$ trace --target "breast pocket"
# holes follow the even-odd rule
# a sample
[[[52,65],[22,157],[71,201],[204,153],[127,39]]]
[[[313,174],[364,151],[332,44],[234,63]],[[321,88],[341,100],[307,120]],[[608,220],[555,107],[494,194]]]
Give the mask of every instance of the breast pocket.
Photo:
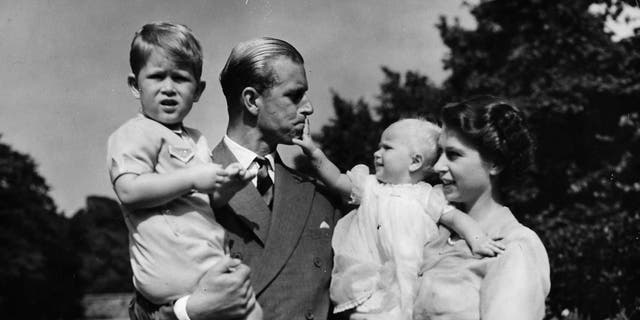
[[[168,148],[168,151],[171,157],[176,159],[180,161],[185,164],[189,162],[195,155],[194,151],[190,148],[179,147],[170,145]]]

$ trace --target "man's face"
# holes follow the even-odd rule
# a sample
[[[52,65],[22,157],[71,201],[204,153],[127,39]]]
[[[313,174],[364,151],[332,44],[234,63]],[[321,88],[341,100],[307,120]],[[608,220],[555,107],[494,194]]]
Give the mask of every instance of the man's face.
[[[264,136],[265,141],[276,144],[292,144],[292,139],[301,137],[304,126],[306,117],[313,113],[313,108],[306,95],[308,88],[304,65],[293,62],[289,57],[280,57],[270,62],[275,81],[272,87],[264,90],[256,99],[256,103],[260,108],[257,120],[257,125]]]

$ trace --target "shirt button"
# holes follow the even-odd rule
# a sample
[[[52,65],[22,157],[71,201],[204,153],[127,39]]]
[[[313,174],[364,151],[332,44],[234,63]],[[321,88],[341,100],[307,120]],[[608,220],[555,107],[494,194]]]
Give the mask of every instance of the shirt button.
[[[314,257],[313,262],[316,267],[320,268],[322,265],[322,260],[318,257]]]
[[[305,315],[305,318],[309,320],[310,320],[314,319],[314,315],[311,310],[308,310]]]
[[[235,252],[231,254],[231,256],[232,258],[242,260],[242,253],[239,252]]]

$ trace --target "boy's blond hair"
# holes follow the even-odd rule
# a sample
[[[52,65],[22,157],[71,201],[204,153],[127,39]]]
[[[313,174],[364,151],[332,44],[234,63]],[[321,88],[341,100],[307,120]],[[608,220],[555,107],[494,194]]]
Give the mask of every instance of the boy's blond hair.
[[[130,56],[130,64],[133,74],[137,77],[139,72],[144,66],[152,52],[156,50],[161,50],[176,64],[183,67],[192,70],[194,76],[199,82],[202,72],[203,59],[201,46],[191,30],[185,25],[166,22],[153,22],[145,25],[136,33],[131,43]]]

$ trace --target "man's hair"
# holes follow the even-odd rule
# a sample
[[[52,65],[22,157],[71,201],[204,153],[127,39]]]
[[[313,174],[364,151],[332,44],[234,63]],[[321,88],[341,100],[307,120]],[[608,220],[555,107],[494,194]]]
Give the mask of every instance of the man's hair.
[[[221,85],[229,106],[234,105],[236,100],[240,99],[240,95],[242,90],[247,87],[252,87],[260,93],[274,85],[276,80],[273,73],[271,62],[280,57],[288,57],[294,62],[300,64],[304,63],[302,56],[292,45],[285,41],[273,38],[264,37],[241,42],[233,48],[227,61],[220,75],[220,79]]]
[[[136,32],[131,44],[130,55],[130,65],[133,73],[137,77],[140,71],[146,63],[150,55],[156,50],[160,50],[175,63],[179,66],[191,69],[195,77],[199,82],[202,72],[203,59],[201,46],[191,30],[185,25],[166,22],[153,22],[144,25],[140,30]]]
[[[413,151],[422,155],[426,164],[429,166],[433,166],[438,156],[438,139],[442,129],[437,125],[423,118],[405,118],[391,124],[395,126],[401,126],[404,132],[411,133],[408,134],[404,143]]]

